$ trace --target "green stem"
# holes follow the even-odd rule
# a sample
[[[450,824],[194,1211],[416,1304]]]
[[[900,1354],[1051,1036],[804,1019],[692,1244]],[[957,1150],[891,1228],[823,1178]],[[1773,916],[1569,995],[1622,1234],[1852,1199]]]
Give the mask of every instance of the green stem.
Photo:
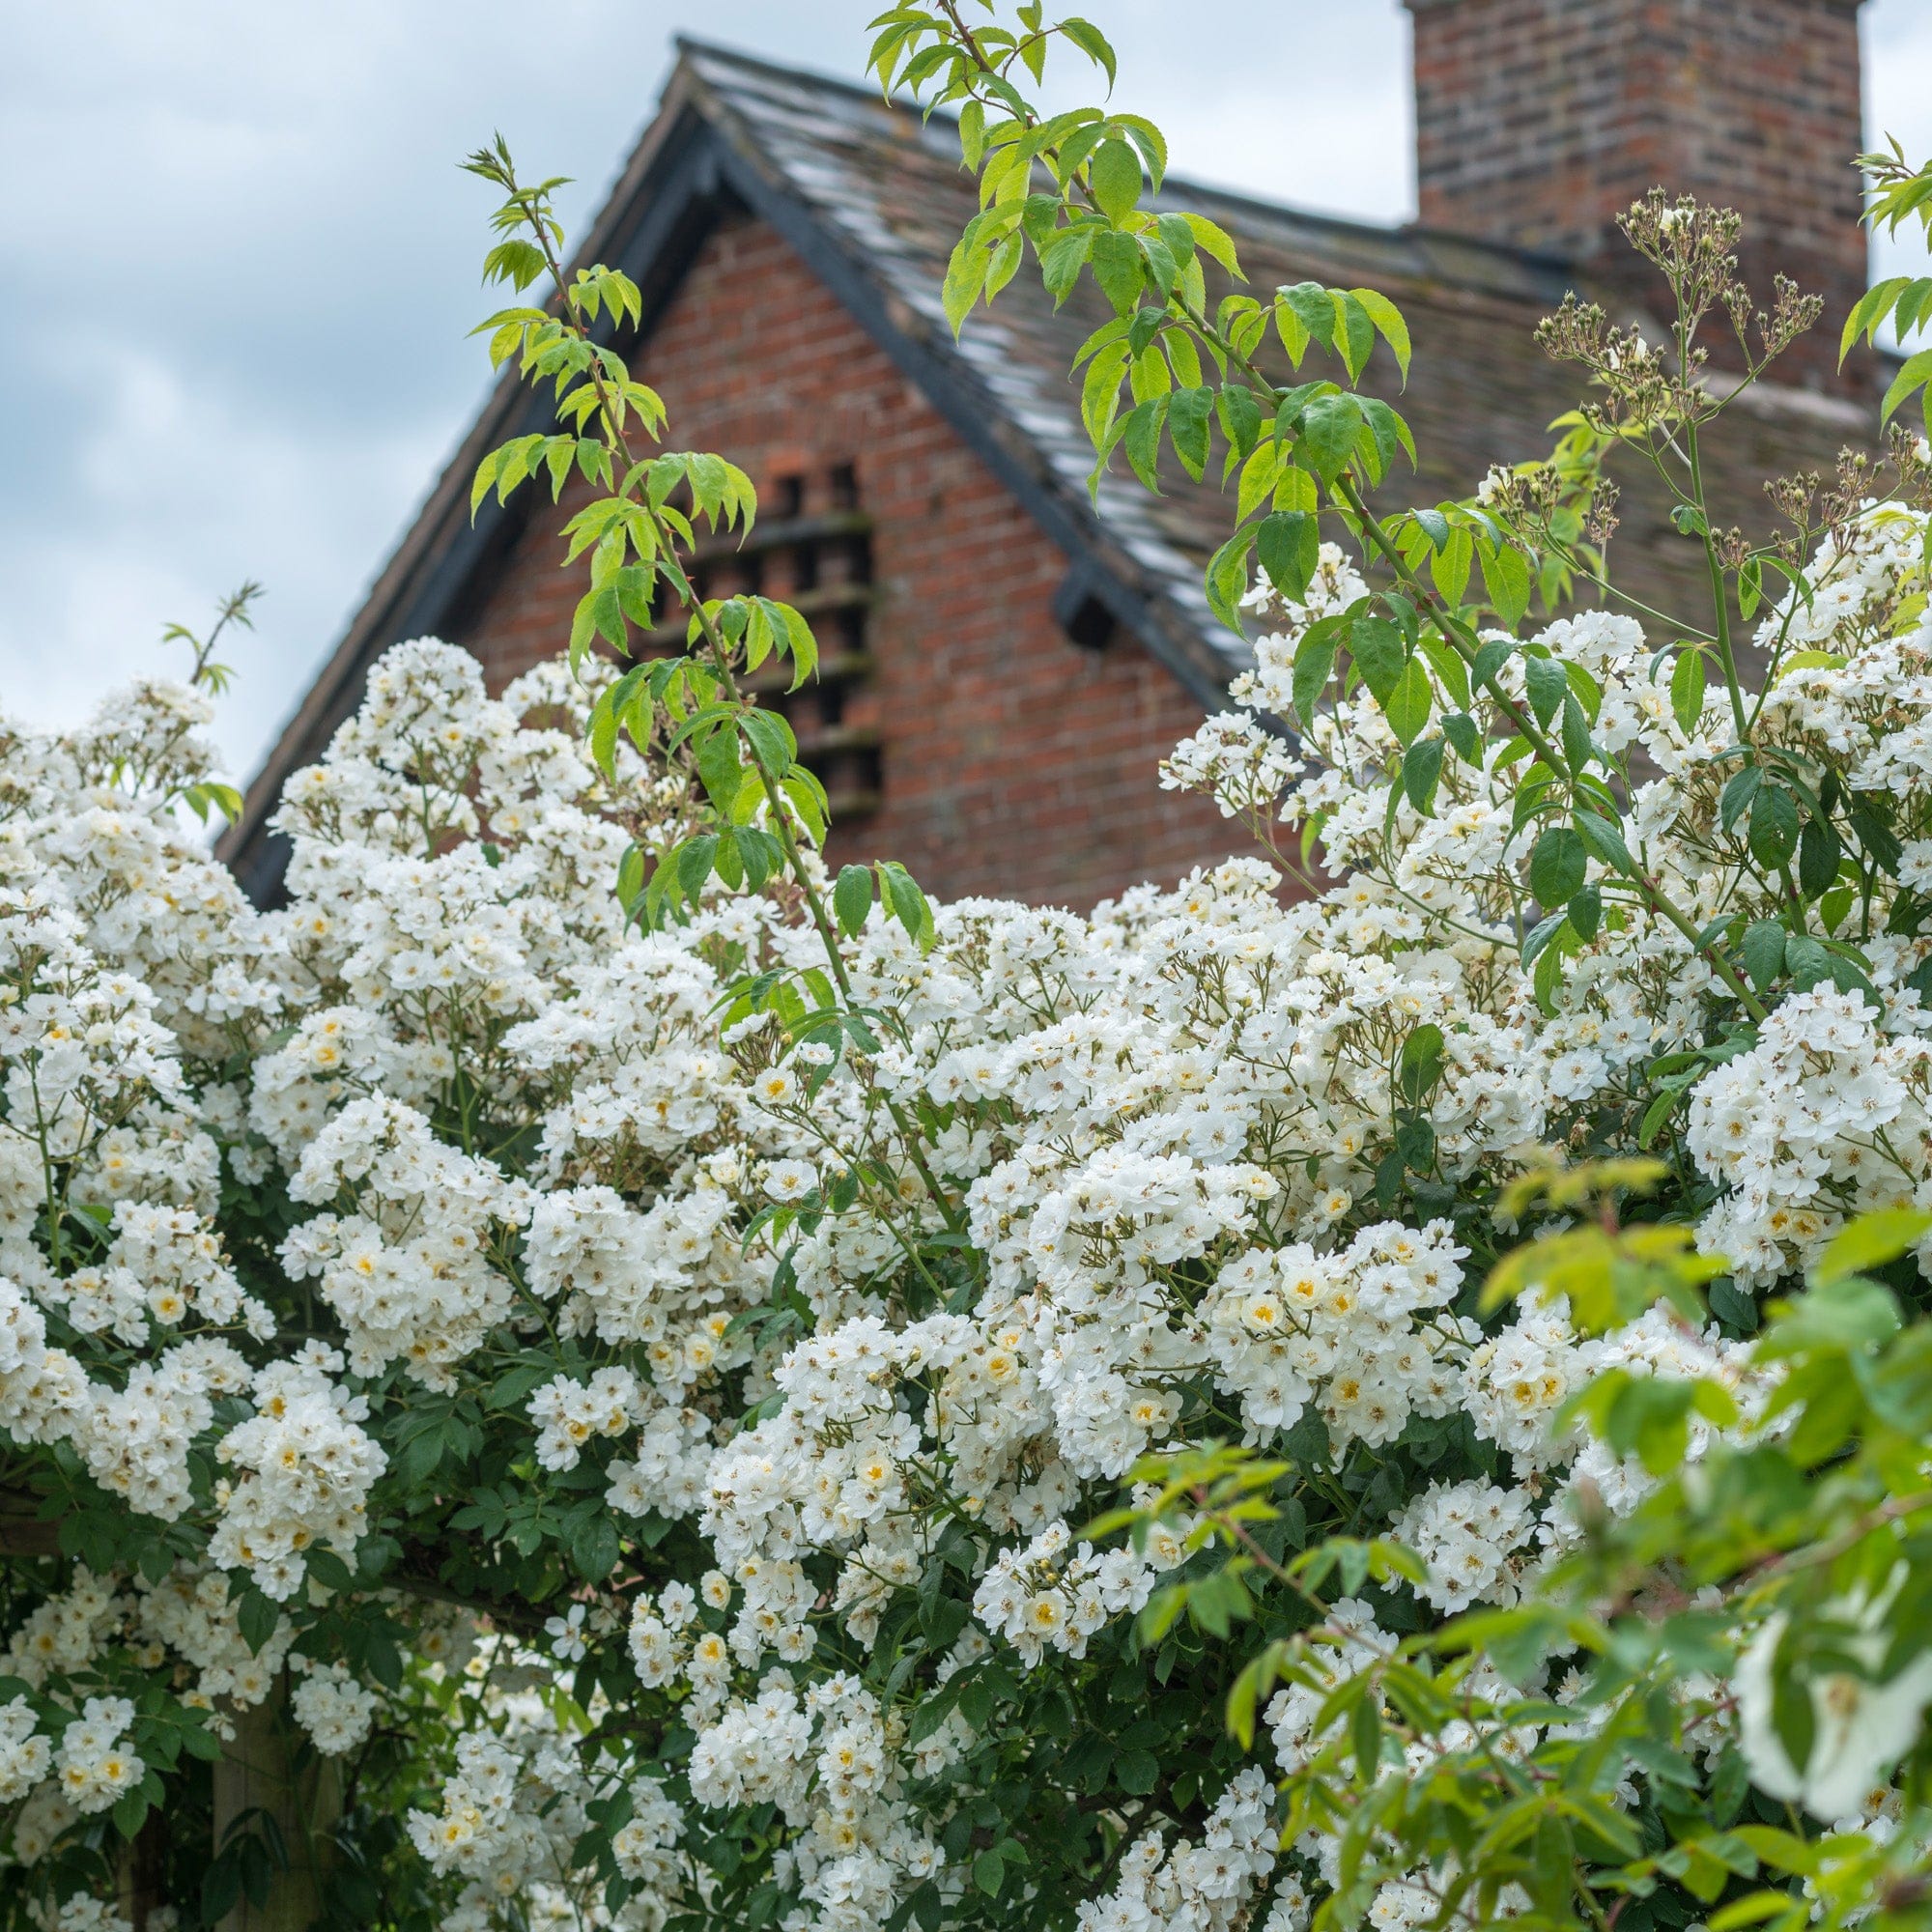
[[[1739,743],[1747,743],[1749,729],[1738,674],[1729,613],[1729,597],[1724,570],[1709,526],[1695,416],[1686,417],[1686,440],[1692,504],[1697,511],[1715,611],[1716,638]]]
[[[1634,883],[1647,903],[1707,957],[1719,978],[1752,1016],[1762,1022],[1769,1012],[1740,975],[1652,877],[1642,869],[1633,855],[1630,867],[1616,868]],[[1406,584],[1419,594],[1452,647],[1473,668],[1478,649],[1465,628],[1439,603],[1409,568],[1350,477],[1339,478],[1338,489],[1374,540],[1376,547]],[[1574,785],[1575,780],[1565,760],[1526,717],[1521,707],[1499,689],[1492,673],[1487,687],[1511,722],[1553,772]]]
[[[804,862],[781,789],[754,742],[743,739],[768,803],[772,827],[791,876],[803,895],[840,996],[851,1005],[851,984],[832,920]],[[647,490],[640,499],[673,587],[696,615],[721,685],[733,707],[748,708],[730,668],[728,646],[676,556],[670,534]],[[888,1094],[885,1101],[907,1156],[950,1228],[956,1228],[955,1214],[921,1149],[919,1137],[895,1099]],[[530,226],[564,306],[569,325],[586,345],[590,339],[547,226],[526,208]],[[596,392],[609,444],[623,458],[626,478],[634,472],[637,464],[620,425],[621,413],[594,355],[586,370]]]
[[[1548,535],[1549,547],[1573,573],[1598,588],[1600,592],[1632,610],[1665,626],[1674,632],[1698,641],[1715,642],[1716,639],[1680,618],[1674,617],[1638,598],[1582,561],[1575,550],[1558,538]]]
[[[1399,578],[1411,591],[1452,646],[1472,668],[1480,649],[1479,640],[1407,564],[1381,524],[1370,509],[1356,482],[1345,470],[1333,487]],[[1719,978],[1753,1017],[1763,1021],[1768,1012],[1745,980],[1634,859],[1625,872],[1648,903],[1707,957]],[[1255,363],[1179,295],[1167,299],[1185,326],[1213,346],[1273,404],[1282,393]],[[1574,787],[1576,780],[1566,761],[1520,705],[1501,690],[1492,672],[1486,685],[1504,714],[1551,771]],[[1706,550],[1717,580],[1719,639],[1741,735],[1744,729],[1722,587],[1722,572],[1706,529]],[[992,72],[950,0],[938,0],[969,54],[983,72]],[[1703,496],[1692,423],[1690,449],[1694,490],[1701,505]],[[1036,125],[1037,117],[1028,110],[1029,125]]]

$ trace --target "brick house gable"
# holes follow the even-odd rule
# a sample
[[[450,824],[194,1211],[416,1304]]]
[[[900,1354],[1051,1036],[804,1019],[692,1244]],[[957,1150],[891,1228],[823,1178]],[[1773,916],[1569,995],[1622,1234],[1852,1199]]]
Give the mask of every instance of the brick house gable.
[[[1222,695],[1248,649],[1209,614],[1200,566],[1233,520],[1229,497],[1176,474],[1156,498],[1121,473],[1086,490],[1092,460],[1067,369],[1079,342],[1104,314],[1085,290],[1058,313],[1024,275],[953,342],[938,296],[947,251],[976,204],[950,128],[848,86],[686,43],[656,117],[586,237],[580,257],[624,267],[644,292],[643,327],[619,346],[667,396],[679,446],[718,447],[748,467],[764,496],[764,527],[797,539],[759,559],[769,588],[811,575],[814,621],[843,663],[831,690],[793,700],[821,775],[845,800],[833,856],[895,855],[941,894],[990,890],[1076,904],[1223,856],[1241,837],[1206,808],[1155,789],[1155,762]],[[1380,288],[1406,311],[1417,355],[1404,408],[1423,463],[1383,487],[1389,505],[1466,494],[1490,465],[1546,453],[1550,421],[1577,400],[1573,372],[1548,364],[1532,343],[1534,326],[1573,285],[1630,314],[1630,297],[1561,258],[1439,231],[1338,222],[1176,182],[1160,201],[1203,210],[1235,236],[1251,287],[1306,280]],[[565,642],[571,599],[548,497],[530,489],[469,519],[467,485],[479,456],[511,435],[551,426],[548,402],[502,381],[250,787],[245,812],[218,848],[258,900],[277,893],[285,850],[267,823],[282,785],[356,704],[368,666],[393,640],[436,633],[477,650],[497,683]],[[1871,439],[1869,397],[1768,387],[1748,394],[1706,449],[1706,465],[1728,516],[1750,518],[1767,475],[1831,467],[1842,443]],[[1650,606],[1695,611],[1702,553],[1672,529],[1662,489],[1627,472],[1615,574]],[[1368,382],[1394,396],[1397,375],[1381,350]],[[1613,0],[1533,0],[1557,14]]]
[[[1200,720],[1200,705],[1144,648],[1077,648],[1052,613],[1066,556],[772,227],[744,213],[724,216],[702,243],[635,365],[672,404],[676,444],[728,450],[760,484],[763,525],[753,537],[759,587],[806,605],[820,634],[824,676],[784,701],[803,749],[835,795],[831,859],[890,852],[945,896],[1009,892],[1016,870],[1035,899],[1085,903],[1136,878],[1173,875],[1228,848],[1227,825],[1205,800],[1157,789],[1157,758]],[[481,660],[493,690],[557,648],[581,587],[581,572],[560,570],[560,528],[582,497],[581,489],[527,520],[458,639]],[[713,591],[747,586],[741,554],[715,562]],[[840,672],[845,656],[866,660],[858,676]],[[848,637],[840,620],[856,611],[864,624]],[[798,582],[807,556],[815,582]]]

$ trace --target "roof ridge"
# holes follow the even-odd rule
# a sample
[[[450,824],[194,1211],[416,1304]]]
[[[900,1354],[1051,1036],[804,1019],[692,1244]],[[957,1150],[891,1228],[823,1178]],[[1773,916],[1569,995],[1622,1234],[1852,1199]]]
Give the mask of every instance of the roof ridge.
[[[880,104],[903,108],[903,103],[889,100],[876,87],[813,68],[795,66],[766,59],[724,44],[679,32],[671,37],[680,61],[691,55],[713,58],[743,68],[792,80],[804,80]],[[949,120],[957,118],[947,114]]]
[[[1428,244],[1450,245],[1541,270],[1563,271],[1575,268],[1573,259],[1559,251],[1522,247],[1411,220],[1382,222],[1330,212],[1203,180],[1188,174],[1169,172],[1156,198],[1162,201],[1199,197],[1258,216],[1290,219],[1337,237],[1382,238],[1401,236]],[[942,107],[927,114],[901,96],[887,97],[876,87],[813,68],[775,61],[693,35],[673,35],[680,64],[694,56],[776,79],[821,88],[910,119],[917,115],[923,125],[956,122],[956,117]]]

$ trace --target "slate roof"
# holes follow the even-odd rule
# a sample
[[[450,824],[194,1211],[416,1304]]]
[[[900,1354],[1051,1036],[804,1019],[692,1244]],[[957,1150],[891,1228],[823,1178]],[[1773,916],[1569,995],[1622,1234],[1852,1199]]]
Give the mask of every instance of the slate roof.
[[[795,197],[885,295],[895,327],[947,365],[946,384],[972,396],[974,421],[990,420],[1001,444],[1077,525],[1093,521],[1086,491],[1093,459],[1068,369],[1073,347],[1108,315],[1090,291],[1057,314],[1035,276],[1018,276],[991,308],[976,311],[954,345],[939,295],[948,255],[977,205],[972,180],[961,171],[954,126],[940,116],[925,124],[877,95],[686,43],[682,73],[738,153],[781,192]],[[1541,305],[1560,300],[1566,283],[1560,265],[1454,238],[1325,219],[1175,182],[1151,205],[1200,210],[1236,235],[1250,280],[1263,288],[1310,275],[1342,285],[1448,285]],[[1183,627],[1200,640],[1182,654],[1215,678],[1209,700],[1246,653],[1209,612],[1201,588],[1201,559],[1228,531],[1226,505],[1217,493],[1179,486],[1165,497],[1152,497],[1132,476],[1109,472],[1100,485],[1096,532],[1107,560],[1140,596],[1167,607],[1162,632]]]
[[[953,341],[939,296],[947,254],[977,204],[951,122],[882,101],[877,92],[782,68],[686,41],[659,108],[583,242],[578,259],[612,262],[638,280],[645,296],[645,334],[720,213],[741,207],[776,227],[1067,554],[1078,580],[1209,709],[1247,653],[1210,615],[1199,582],[1203,558],[1231,526],[1228,499],[1182,477],[1156,498],[1126,474],[1104,477],[1095,507],[1085,483],[1093,462],[1068,368],[1075,347],[1107,313],[1088,285],[1057,315],[1035,278],[1024,272]],[[1249,283],[1261,292],[1300,279],[1379,288],[1406,311],[1417,348],[1413,385],[1400,401],[1424,454],[1422,474],[1384,486],[1398,497],[1428,499],[1469,488],[1490,462],[1543,453],[1549,421],[1575,397],[1573,376],[1543,364],[1528,331],[1577,278],[1563,261],[1449,235],[1335,220],[1171,179],[1156,205],[1199,209],[1235,237]],[[288,776],[314,756],[357,700],[368,665],[399,638],[460,631],[467,588],[517,532],[530,493],[469,521],[468,481],[480,455],[509,435],[550,426],[549,406],[505,378],[464,440],[250,788],[246,812],[220,847],[258,899],[275,892],[284,859],[264,822]],[[1843,406],[1819,398],[1798,414],[1800,453],[1828,458],[1848,428]],[[1740,449],[1741,471],[1769,474],[1794,438],[1787,419],[1760,449]],[[1638,542],[1669,544],[1661,505]],[[1395,394],[1395,371],[1379,369],[1381,393]]]

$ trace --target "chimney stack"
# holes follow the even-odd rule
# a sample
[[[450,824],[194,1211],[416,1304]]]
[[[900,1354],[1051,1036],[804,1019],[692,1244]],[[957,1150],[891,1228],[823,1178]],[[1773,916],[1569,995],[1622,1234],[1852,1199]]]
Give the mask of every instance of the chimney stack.
[[[1412,14],[1420,224],[1560,256],[1638,295],[1614,218],[1652,185],[1737,210],[1743,218],[1741,269],[1762,306],[1770,304],[1772,273],[1782,271],[1826,300],[1825,320],[1779,363],[1781,379],[1835,388],[1868,386],[1868,370],[1842,384],[1834,372],[1838,328],[1868,282],[1856,155],[1863,147],[1858,0],[1405,0]]]

